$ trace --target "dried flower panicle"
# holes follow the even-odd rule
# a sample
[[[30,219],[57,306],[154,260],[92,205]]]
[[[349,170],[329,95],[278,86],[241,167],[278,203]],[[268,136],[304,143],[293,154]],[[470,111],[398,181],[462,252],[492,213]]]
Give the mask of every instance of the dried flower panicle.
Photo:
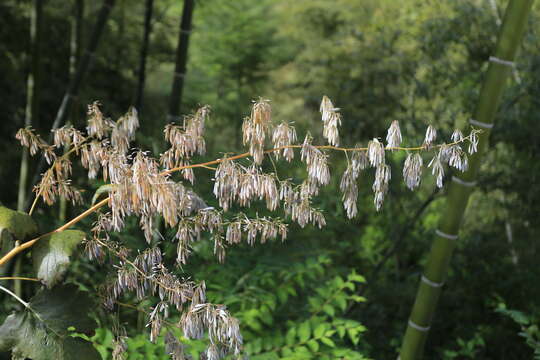
[[[443,151],[443,157],[446,162],[451,166],[462,172],[466,171],[468,168],[468,161],[466,152],[464,152],[459,144],[452,145],[441,147],[441,151]]]
[[[385,163],[385,152],[384,147],[382,143],[377,140],[379,139],[374,138],[373,140],[368,143],[368,147],[367,154],[369,161],[369,162],[372,167],[376,167],[380,165]]]
[[[340,189],[343,193],[342,197],[343,205],[346,211],[348,219],[350,219],[355,217],[358,211],[357,206],[358,191],[357,180],[359,173],[355,168],[352,163],[349,163],[345,171],[342,176],[340,184]]]
[[[163,133],[171,147],[160,156],[159,161],[146,152],[132,148],[130,144],[139,125],[138,113],[133,108],[115,122],[104,117],[97,102],[89,105],[87,134],[68,126],[53,131],[54,145],[48,145],[31,128],[21,129],[16,136],[34,154],[41,152],[52,165],[44,174],[35,191],[49,205],[60,197],[79,203],[83,198],[71,183],[72,163],[68,153],[78,155],[90,178],[100,177],[107,185],[109,211],[100,215],[92,229],[92,236],[84,241],[85,251],[91,260],[112,264],[115,270],[113,277],[109,278],[100,291],[105,308],[113,309],[121,297],[129,294],[139,300],[157,297],[148,314],[148,325],[151,341],[155,341],[165,327],[170,327],[169,315],[172,310],[183,312],[178,325],[188,338],[200,338],[208,333],[209,345],[204,356],[209,359],[220,359],[232,354],[237,355],[241,353],[242,339],[237,322],[224,306],[206,303],[205,286],[177,276],[166,267],[155,225],[156,215],[161,216],[165,225],[175,230],[176,260],[179,266],[186,264],[196,242],[201,241],[207,233],[213,243],[215,255],[220,263],[225,260],[227,248],[243,242],[253,245],[279,239],[283,242],[288,234],[288,225],[283,219],[258,214],[250,217],[241,212],[227,213],[234,207],[251,207],[254,202],[263,202],[270,213],[282,209],[287,218],[303,227],[309,224],[321,228],[326,225],[324,214],[312,204],[321,187],[330,183],[327,149],[334,149],[339,143],[341,116],[330,100],[324,96],[320,108],[324,125],[323,136],[330,145],[316,146],[309,132],[301,145],[297,145],[296,129],[285,121],[273,128],[271,120],[271,108],[268,100],[261,99],[254,103],[251,113],[242,126],[244,144],[248,145],[253,161],[247,164],[239,161],[244,155],[221,158],[209,164],[216,164],[213,192],[220,207],[211,207],[185,183],[194,183],[194,168],[208,165],[193,163],[193,157],[207,151],[203,133],[210,110],[206,105],[185,118],[181,125],[168,124]],[[361,171],[371,167],[376,168],[373,186],[375,208],[380,211],[389,186],[391,168],[386,163],[385,152],[401,147],[402,137],[398,122],[394,120],[388,130],[385,147],[376,137],[364,148],[357,144],[353,149],[337,148],[350,154],[339,185],[342,193],[342,202],[348,218],[357,216],[358,180]],[[457,130],[452,135],[452,143],[435,145],[436,131],[431,125],[427,131],[422,150],[438,149],[430,164],[438,186],[442,186],[445,164],[463,171],[467,169],[467,155],[461,148],[462,142],[469,141],[469,154],[476,152],[478,144],[477,129],[467,137]],[[301,161],[306,164],[307,176],[303,181],[280,180],[277,173],[267,173],[262,163],[266,152],[290,162],[294,157],[294,148],[300,148]],[[109,233],[123,230],[128,216],[136,216],[149,247],[136,253],[111,238]],[[421,183],[423,161],[419,151],[407,155],[403,169],[403,177],[408,188],[415,190]],[[168,331],[165,338],[168,353],[175,359],[185,359],[182,344]],[[115,341],[114,357],[121,359],[125,350],[125,340],[120,334]],[[274,149],[264,149],[266,139],[271,137]],[[66,155],[56,155],[55,149],[66,150]],[[182,180],[174,181],[174,172],[180,173]]]
[[[453,133],[452,134],[451,139],[452,141],[457,143],[458,142],[462,142],[464,138],[463,134],[459,129],[455,129]]]
[[[386,148],[390,149],[399,147],[402,141],[402,137],[398,121],[394,120],[388,130],[386,138],[387,144]]]
[[[128,347],[127,342],[128,336],[127,338],[127,333],[124,327],[118,326],[113,326],[114,340],[113,338],[112,344],[113,348],[112,355],[113,360],[127,360],[127,354]]]
[[[337,146],[339,145],[339,132],[338,128],[341,124],[341,115],[339,112],[340,109],[335,107],[331,101],[327,96],[323,96],[320,106],[320,111],[322,116],[323,126],[323,137],[327,140],[330,145]]]
[[[403,169],[403,176],[406,184],[409,189],[413,190],[419,186],[421,181],[423,161],[421,155],[418,153],[409,153],[405,161]]]
[[[370,164],[368,156],[366,151],[362,151],[356,150],[352,152],[351,159],[351,164],[354,172],[358,173],[362,170],[364,170],[368,168]],[[354,148],[360,148],[360,144],[356,144]]]
[[[41,197],[47,205],[51,205],[55,203],[58,197],[64,198],[74,204],[82,203],[82,195],[72,184],[69,178],[72,170],[70,161],[66,159],[62,159],[53,163],[53,166],[44,173],[40,181],[33,190],[36,194],[36,197]]]
[[[261,164],[264,157],[264,147],[266,136],[271,132],[271,108],[269,100],[263,99],[262,98],[255,102],[254,102],[250,116],[245,118],[242,126],[243,140],[243,145],[249,145],[249,151],[253,158],[256,164]]]
[[[312,138],[310,134],[307,134],[303,143],[301,150],[301,160],[305,162],[307,166],[308,175],[308,179],[319,185],[327,185],[330,180],[330,173],[329,168],[327,162],[328,156],[314,146],[312,144]]]
[[[435,128],[431,125],[429,125],[426,131],[424,142],[423,146],[429,149],[437,138],[437,132]]]
[[[230,208],[237,197],[240,189],[240,180],[242,172],[239,166],[235,162],[225,158],[219,165],[215,173],[213,193],[219,201],[219,205],[226,211]]]
[[[260,239],[260,243],[264,243],[269,239],[275,239],[279,236],[283,242],[287,235],[288,230],[287,225],[278,218],[258,217],[251,219],[243,214],[239,214],[235,221],[231,222],[227,228],[225,240],[228,244],[237,244],[241,242],[243,231],[246,235],[246,240],[249,245],[253,245],[258,236]]]
[[[80,131],[76,129],[72,126],[64,126],[52,131],[53,133],[54,147],[59,148],[66,146],[70,146],[79,147],[85,139],[84,135]]]
[[[188,311],[184,312],[179,322],[179,324],[183,330],[184,336],[191,339],[199,339],[203,337],[205,329],[207,329],[210,343],[206,353],[214,359],[220,359],[228,353],[239,355],[241,351],[243,340],[239,330],[239,325],[238,320],[230,316],[224,305],[215,305],[207,303],[193,303]]]
[[[107,118],[105,118],[100,108],[100,103],[96,101],[88,106],[88,110],[87,113],[89,118],[88,119],[87,132],[89,136],[101,139],[109,134],[115,126],[114,122]]]
[[[442,148],[432,159],[428,165],[428,167],[432,168],[432,175],[435,176],[436,180],[437,187],[442,188],[443,184],[444,173],[444,169],[442,157]]]
[[[384,196],[385,196],[388,190],[388,186],[391,175],[391,169],[389,165],[382,163],[384,164],[379,164],[376,168],[375,176],[375,180],[372,188],[375,194],[374,198],[374,202],[377,212],[381,209],[384,200]]]
[[[168,318],[169,314],[169,306],[167,302],[161,301],[153,308],[148,317],[148,322],[146,326],[151,328],[150,335],[150,341],[154,343],[159,335],[161,331],[163,320],[164,319]]]
[[[171,356],[171,360],[185,360],[186,358],[184,345],[180,342],[176,336],[169,331],[167,331],[164,340],[166,353]]]
[[[469,142],[468,153],[471,155],[477,152],[478,150],[478,141],[479,143],[478,135],[477,135],[479,131],[477,130],[472,130],[469,137]]]
[[[285,122],[283,122],[275,128],[272,136],[272,140],[275,148],[284,148],[275,152],[274,153],[278,160],[281,154],[289,163],[294,157],[294,149],[288,146],[295,144],[297,140],[296,130],[293,126]]]
[[[189,164],[189,160],[196,154],[203,155],[206,151],[206,144],[204,138],[205,123],[210,113],[210,106],[203,106],[193,114],[185,117],[184,122],[182,126],[171,123],[166,125],[164,132],[165,138],[171,145],[171,148],[161,155],[160,162],[165,168],[170,169],[177,167],[183,167]],[[194,183],[192,177],[190,182]],[[191,176],[185,175],[189,178]]]
[[[35,131],[31,126],[19,129],[16,135],[16,139],[20,141],[21,145],[28,148],[31,156],[35,155],[38,151],[42,151],[50,147],[43,139],[42,139],[40,135],[35,133]]]

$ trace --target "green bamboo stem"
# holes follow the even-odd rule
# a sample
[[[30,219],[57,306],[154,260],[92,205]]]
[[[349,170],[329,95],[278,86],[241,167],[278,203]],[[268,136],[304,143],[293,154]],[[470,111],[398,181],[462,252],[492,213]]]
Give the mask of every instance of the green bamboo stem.
[[[27,79],[27,99],[25,111],[25,127],[36,125],[39,114],[40,76],[41,31],[42,27],[43,4],[44,0],[34,0],[31,13],[30,32],[30,42],[31,46],[30,50],[31,66]],[[29,156],[28,149],[23,148],[22,153],[19,182],[17,205],[17,210],[24,211],[25,204],[27,199],[27,187],[30,161]],[[20,280],[16,279],[14,283],[14,293],[21,297],[22,289],[22,285]],[[21,271],[22,261],[19,257],[15,263],[13,274],[16,278]]]
[[[31,11],[30,34],[30,66],[31,64],[27,79],[27,96],[25,112],[25,119],[24,123],[25,127],[36,125],[39,109],[40,58],[41,30],[43,7],[43,0],[35,0]],[[19,182],[17,206],[17,210],[24,211],[27,194],[27,188],[29,164],[29,156],[27,148],[23,148],[22,155]]]
[[[452,254],[456,244],[459,227],[466,209],[467,203],[476,179],[483,154],[487,151],[490,132],[494,119],[508,76],[513,68],[513,62],[523,37],[533,0],[510,0],[505,13],[495,52],[490,60],[487,72],[480,94],[479,100],[471,124],[476,127],[482,127],[483,131],[479,136],[478,152],[469,158],[469,171],[453,177],[448,190],[446,207],[422,277],[403,341],[399,359],[404,360],[422,359],[424,347],[431,323],[441,292],[441,287],[445,280]]]

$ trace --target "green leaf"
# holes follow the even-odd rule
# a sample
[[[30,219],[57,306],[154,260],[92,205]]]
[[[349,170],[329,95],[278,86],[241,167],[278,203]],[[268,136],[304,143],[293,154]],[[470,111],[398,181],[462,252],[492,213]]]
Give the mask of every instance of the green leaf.
[[[262,305],[260,309],[259,317],[264,324],[268,325],[272,325],[273,321],[273,317],[272,316],[269,308],[265,305]]]
[[[303,359],[309,359],[311,358],[311,354],[307,347],[303,346],[299,346],[295,348],[295,355],[300,357]]]
[[[317,352],[319,348],[319,345],[317,341],[313,339],[312,339],[307,342],[307,345],[312,352]]]
[[[346,332],[346,327],[342,325],[341,325],[337,327],[337,332],[340,338],[343,338]]]
[[[288,293],[286,288],[282,286],[277,289],[277,295],[280,302],[282,304],[286,302],[288,297]]]
[[[335,309],[329,304],[327,304],[323,306],[323,311],[327,314],[332,317],[335,315]]]
[[[366,300],[366,298],[358,295],[353,295],[355,294],[351,295],[350,294],[349,299],[350,299],[356,302],[365,302]]]
[[[301,343],[306,342],[310,337],[311,333],[311,329],[310,325],[308,321],[304,321],[299,327],[298,332],[298,336]]]
[[[327,328],[326,324],[322,323],[315,328],[314,332],[314,336],[315,338],[319,338],[322,337],[325,332]]]
[[[28,215],[22,212],[15,211],[0,205],[0,257],[1,257],[8,253],[15,245],[16,240],[22,241],[26,240],[37,233],[37,226],[33,219]],[[3,265],[0,269],[0,276],[3,276],[7,274],[9,267]]]
[[[113,190],[114,186],[113,184],[106,184],[99,187],[94,194],[92,198],[92,205],[94,205],[97,201],[100,195],[105,193],[109,194],[108,193]]]
[[[346,330],[348,331],[347,332],[351,341],[354,345],[357,345],[359,341],[359,329],[354,328],[350,328]]]
[[[282,349],[282,356],[284,357],[289,356],[293,354],[292,350],[289,348],[286,347]]]
[[[328,346],[333,348],[334,346],[335,348],[335,343],[330,338],[324,337],[320,339],[322,343]]]
[[[293,345],[295,342],[296,333],[296,329],[297,328],[294,327],[290,328],[286,335],[285,340],[287,345]]]
[[[49,288],[53,286],[62,278],[68,267],[70,262],[70,258],[77,246],[85,238],[85,233],[78,230],[66,230],[51,235],[39,240],[34,247],[32,253],[34,269],[38,278],[44,282]]]
[[[3,206],[0,206],[0,230],[5,229],[17,240],[23,241],[36,234],[38,230],[37,225],[33,219],[27,214],[23,212],[13,210]]]
[[[336,297],[335,301],[339,307],[342,311],[346,311],[345,310],[347,306],[347,302],[345,296],[345,294],[338,294],[340,295]]]
[[[348,275],[348,279],[349,281],[353,281],[357,282],[364,283],[366,282],[365,278],[361,275],[357,274],[353,271],[352,273]]]
[[[31,299],[28,309],[8,316],[0,328],[0,352],[11,350],[13,359],[26,358],[37,360],[70,360],[74,359],[81,360],[98,360],[102,358],[91,343],[78,337],[72,337],[68,328],[73,327],[79,332],[89,335],[93,333],[96,327],[95,321],[88,316],[93,306],[88,296],[73,285],[57,286],[52,289],[39,291],[35,297]]]
[[[262,340],[259,336],[259,338],[256,338],[252,343],[253,348],[252,349],[252,353],[260,353],[262,349]]]
[[[314,309],[318,309],[322,305],[322,301],[317,297],[309,297],[308,300],[309,305]]]

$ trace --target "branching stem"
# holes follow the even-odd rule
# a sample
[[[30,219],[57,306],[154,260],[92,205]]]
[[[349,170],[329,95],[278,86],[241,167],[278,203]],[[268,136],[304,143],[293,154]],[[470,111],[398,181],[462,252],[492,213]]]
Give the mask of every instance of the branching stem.
[[[0,281],[3,280],[17,280],[30,281],[39,282],[40,280],[36,278],[20,277],[17,276],[13,277],[0,277]]]
[[[0,290],[1,290],[5,292],[10,295],[22,304],[27,308],[29,308],[29,303],[26,302],[19,297],[14,293],[8,289],[2,286],[0,286]]]
[[[39,236],[29,241],[14,247],[0,259],[0,267],[10,260],[19,253],[26,249],[31,247],[40,239],[47,236],[64,231],[93,213],[108,203],[110,199],[109,196],[91,207],[79,215],[58,228],[48,233]],[[225,157],[202,163],[186,165],[177,167],[163,171],[161,175],[170,174],[182,170],[192,168],[210,168],[211,165],[219,164],[226,160],[231,161],[249,157],[251,153],[247,152],[229,157]],[[460,141],[444,144],[434,145],[429,148],[424,145],[416,147],[390,147],[384,149],[387,151],[397,150],[410,151],[418,151],[436,149],[445,146],[449,146],[458,144],[470,139],[470,135]],[[346,148],[327,145],[321,145],[314,148],[342,151],[346,152],[355,151],[367,151],[366,147],[352,148]],[[289,145],[266,150],[265,153],[271,153],[289,148],[302,148],[302,145]],[[65,156],[79,148],[75,147],[65,154]],[[36,199],[40,196],[37,194]],[[478,132],[481,130],[473,130]]]

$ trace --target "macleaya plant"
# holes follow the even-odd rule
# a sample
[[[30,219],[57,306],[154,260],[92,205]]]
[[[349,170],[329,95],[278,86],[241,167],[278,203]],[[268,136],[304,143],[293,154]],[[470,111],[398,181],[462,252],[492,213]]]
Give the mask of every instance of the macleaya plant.
[[[9,331],[17,321],[25,322],[29,315],[35,321],[43,321],[43,302],[47,301],[47,293],[62,294],[69,290],[60,284],[77,244],[83,241],[86,255],[92,260],[108,265],[111,278],[102,285],[99,295],[105,308],[111,310],[122,305],[121,298],[131,292],[138,301],[159,299],[146,310],[150,341],[154,342],[162,333],[172,359],[185,359],[183,344],[167,329],[178,328],[187,339],[208,338],[205,358],[214,360],[228,356],[241,357],[243,352],[239,321],[223,305],[207,303],[204,282],[199,283],[176,276],[174,271],[165,265],[161,245],[154,237],[156,215],[161,216],[166,226],[177,230],[173,239],[162,238],[162,242],[177,242],[176,260],[178,267],[188,263],[193,243],[209,232],[218,261],[224,262],[227,248],[244,241],[251,245],[277,239],[286,240],[290,220],[303,227],[309,224],[322,228],[326,224],[323,211],[313,206],[313,199],[330,180],[329,150],[346,154],[347,165],[340,182],[343,204],[349,219],[357,215],[358,181],[361,172],[373,168],[375,173],[373,186],[375,209],[380,210],[388,190],[391,168],[386,162],[386,152],[403,151],[408,152],[402,172],[406,184],[412,190],[420,185],[424,163],[422,153],[433,153],[429,166],[438,186],[442,186],[445,164],[462,171],[467,169],[467,154],[476,152],[478,130],[472,129],[467,137],[456,131],[450,143],[436,143],[438,133],[432,126],[428,127],[423,145],[404,148],[398,121],[392,122],[384,143],[376,137],[365,146],[339,147],[339,126],[343,120],[338,110],[325,95],[320,106],[325,144],[315,146],[313,137],[308,133],[301,142],[292,123],[273,121],[270,101],[262,99],[254,102],[251,112],[242,125],[243,143],[250,151],[236,155],[228,155],[203,163],[193,161],[194,157],[205,153],[204,129],[211,110],[205,105],[178,124],[168,124],[163,133],[171,147],[157,158],[131,146],[139,123],[136,109],[131,109],[116,121],[106,118],[97,102],[88,106],[88,124],[84,132],[68,125],[53,131],[54,144],[47,144],[31,127],[21,129],[16,136],[32,155],[42,152],[50,166],[35,189],[36,196],[28,215],[33,213],[40,200],[50,206],[61,197],[80,204],[83,198],[70,179],[76,157],[91,179],[99,178],[108,183],[94,197],[108,191],[108,196],[56,230],[22,243],[17,243],[0,258],[0,267],[24,250],[33,247],[33,259],[38,279],[48,288],[36,294],[40,307],[16,297],[27,309],[27,313],[10,315],[0,330],[0,334]],[[272,349],[297,344],[303,350],[333,343],[327,330],[316,323],[325,314],[332,316],[334,304],[343,310],[347,301],[361,301],[343,291],[362,279],[353,273],[348,279],[336,279],[319,292],[321,299],[314,298],[312,317],[294,327],[299,332],[268,346]],[[110,238],[110,233],[123,231],[127,216],[136,216],[148,245],[147,249],[137,252]],[[307,177],[299,183],[264,170],[263,163],[282,159],[291,163],[298,154],[307,171]],[[195,182],[195,169],[214,172],[214,193],[220,208],[211,207],[190,188]],[[264,201],[269,213],[278,213],[275,217],[257,215],[252,217],[232,209],[247,208],[255,201]],[[0,344],[2,352],[9,349],[21,357],[33,355],[13,335],[11,340]],[[90,215],[97,217],[87,236],[81,232],[66,230]],[[117,330],[113,359],[123,359],[126,339],[125,331]],[[352,341],[356,343],[362,327],[358,323],[343,321],[340,337],[348,331]],[[56,342],[58,354],[62,354],[66,337],[59,337],[52,326],[40,336]],[[179,321],[172,322],[169,317],[173,312],[180,315]],[[246,352],[256,354],[262,350],[251,347]],[[469,144],[468,152],[462,149],[463,144]],[[0,289],[13,295],[8,289]]]

